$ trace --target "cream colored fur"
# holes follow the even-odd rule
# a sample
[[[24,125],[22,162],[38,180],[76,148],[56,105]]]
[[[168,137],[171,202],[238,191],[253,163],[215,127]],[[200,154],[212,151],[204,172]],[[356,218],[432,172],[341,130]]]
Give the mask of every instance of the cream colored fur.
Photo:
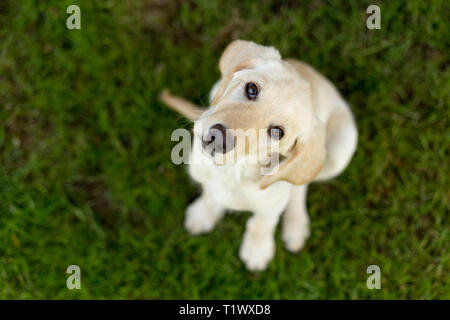
[[[350,161],[357,145],[357,131],[350,108],[333,85],[309,65],[293,59],[282,60],[276,48],[260,46],[252,42],[238,40],[231,43],[224,52],[219,63],[222,77],[213,87],[210,93],[210,106],[206,111],[181,98],[175,97],[166,91],[162,94],[162,100],[171,107],[195,122],[191,161],[203,155],[201,138],[209,127],[220,122],[232,129],[245,129],[266,130],[271,124],[282,125],[285,129],[285,136],[279,141],[268,141],[266,147],[276,143],[285,159],[279,166],[276,174],[261,176],[261,164],[238,164],[230,161],[223,165],[218,165],[212,160],[208,163],[189,165],[189,172],[193,179],[202,184],[203,194],[186,209],[185,227],[192,234],[199,234],[211,231],[227,210],[242,210],[254,212],[248,221],[239,253],[242,260],[249,270],[264,270],[275,254],[274,230],[284,210],[282,237],[288,251],[299,252],[309,235],[309,221],[306,206],[306,193],[309,182],[329,179],[337,176],[344,170]],[[244,92],[245,84],[250,81],[258,84],[261,92],[255,101],[249,101]],[[257,153],[259,148],[244,148],[241,156]]]

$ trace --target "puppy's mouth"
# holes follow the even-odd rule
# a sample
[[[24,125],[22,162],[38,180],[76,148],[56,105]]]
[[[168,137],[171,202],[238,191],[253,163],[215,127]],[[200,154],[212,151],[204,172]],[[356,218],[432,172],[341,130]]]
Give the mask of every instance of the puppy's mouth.
[[[202,148],[202,152],[205,157],[211,161],[210,163],[217,166],[228,165],[257,165],[267,169],[267,170],[271,170],[275,167],[278,167],[281,163],[287,159],[287,156],[281,154],[277,152],[267,153],[267,154],[263,152],[259,153],[258,151],[254,152],[246,152],[242,154],[238,153],[238,150],[234,149],[225,153],[217,152],[213,149],[209,150]],[[201,144],[201,138],[197,137],[200,141]]]

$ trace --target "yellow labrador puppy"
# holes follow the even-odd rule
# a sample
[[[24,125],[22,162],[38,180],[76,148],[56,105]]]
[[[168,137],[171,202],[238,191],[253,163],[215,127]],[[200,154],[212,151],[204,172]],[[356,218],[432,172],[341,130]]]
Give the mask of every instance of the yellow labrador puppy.
[[[189,172],[193,179],[201,183],[203,192],[186,210],[185,228],[193,235],[211,231],[227,209],[254,212],[248,221],[239,253],[241,259],[250,270],[264,270],[275,254],[274,230],[284,209],[282,237],[288,250],[296,252],[301,249],[309,235],[309,221],[306,205],[306,195],[308,183],[333,178],[342,172],[350,162],[357,146],[357,129],[350,109],[337,90],[328,80],[309,65],[293,59],[282,60],[280,54],[275,48],[262,46],[248,41],[236,40],[229,45],[221,56],[219,64],[222,78],[213,86],[210,95],[210,107],[204,110],[181,98],[173,96],[165,89],[160,97],[167,105],[194,121],[194,135]],[[248,156],[260,154],[262,150],[263,157],[252,157],[253,161],[239,161]],[[248,132],[253,132],[258,143],[250,143]],[[273,167],[274,153],[278,158]]]

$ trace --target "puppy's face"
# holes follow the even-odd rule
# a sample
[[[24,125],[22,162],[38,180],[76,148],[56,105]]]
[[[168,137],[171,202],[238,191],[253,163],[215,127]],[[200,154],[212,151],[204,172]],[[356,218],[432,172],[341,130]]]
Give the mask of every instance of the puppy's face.
[[[194,124],[194,133],[197,138],[201,139],[204,150],[214,158],[219,158],[228,164],[244,159],[263,161],[274,153],[286,156],[300,152],[305,144],[298,139],[309,137],[317,121],[315,117],[311,101],[311,91],[310,86],[291,65],[283,61],[275,49],[261,46],[245,41],[233,42],[225,51],[220,62],[220,68],[222,72],[222,78],[214,93],[210,107]],[[290,180],[281,176],[267,179],[265,187],[277,180]]]
[[[218,88],[209,110],[202,115],[195,125],[204,142],[205,147],[211,146],[207,142],[214,144],[210,149],[217,157],[217,151],[225,153],[234,152],[236,157],[228,157],[227,162],[240,159],[247,155],[270,154],[270,150],[279,150],[279,153],[284,154],[294,145],[296,139],[302,131],[308,130],[312,114],[311,112],[310,87],[289,64],[279,59],[273,59],[267,60],[255,59],[246,61],[235,69],[228,79],[223,79]],[[218,130],[218,134],[214,134],[214,129]],[[223,137],[217,136],[223,133]]]

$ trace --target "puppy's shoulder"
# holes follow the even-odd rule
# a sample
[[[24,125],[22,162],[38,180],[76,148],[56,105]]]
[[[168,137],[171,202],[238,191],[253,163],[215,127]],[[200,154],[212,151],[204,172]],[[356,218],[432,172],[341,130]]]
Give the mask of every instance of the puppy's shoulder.
[[[344,100],[337,89],[332,82],[310,65],[304,62],[294,59],[286,59],[285,61],[294,67],[300,75],[303,78],[310,83],[312,92],[313,103],[316,113],[320,120],[326,122],[335,109],[340,109],[338,110],[348,109],[347,103]]]

